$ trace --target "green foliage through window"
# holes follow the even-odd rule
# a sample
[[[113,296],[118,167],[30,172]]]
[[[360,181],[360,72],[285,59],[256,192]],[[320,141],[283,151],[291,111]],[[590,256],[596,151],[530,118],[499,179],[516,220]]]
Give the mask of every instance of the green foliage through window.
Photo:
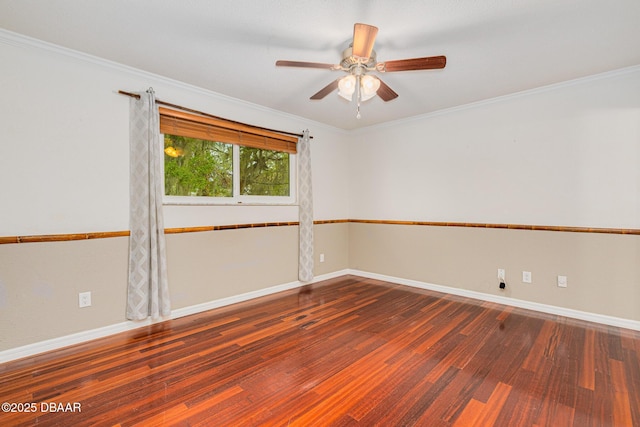
[[[165,135],[165,195],[183,196],[233,197],[233,155],[232,144],[228,144],[172,135]]]
[[[255,148],[166,134],[164,142],[165,158],[164,168],[165,176],[165,194],[169,196],[193,196],[216,197],[253,196],[290,196],[290,161],[288,153],[278,151]],[[239,187],[234,195],[234,164],[238,174]],[[238,158],[234,163],[234,154]]]
[[[240,194],[245,195],[289,196],[289,154],[284,152],[246,147],[240,147]]]

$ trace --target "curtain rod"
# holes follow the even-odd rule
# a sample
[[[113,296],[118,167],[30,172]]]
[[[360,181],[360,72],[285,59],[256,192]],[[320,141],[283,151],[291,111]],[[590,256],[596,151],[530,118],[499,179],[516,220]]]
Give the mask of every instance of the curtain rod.
[[[272,129],[248,124],[237,121],[231,120],[200,111],[156,99],[156,103],[162,105],[182,110],[188,112],[197,114],[212,118],[229,122],[240,125],[249,126],[258,129],[292,136],[303,137],[303,134],[294,133],[290,132]],[[140,99],[140,95],[133,93],[120,90],[117,93],[138,99]],[[309,135],[309,139],[313,139],[313,137]]]

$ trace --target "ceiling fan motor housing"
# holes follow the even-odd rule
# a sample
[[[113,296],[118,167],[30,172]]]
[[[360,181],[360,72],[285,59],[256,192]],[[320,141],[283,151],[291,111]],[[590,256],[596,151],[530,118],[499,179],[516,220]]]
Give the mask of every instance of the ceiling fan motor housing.
[[[368,69],[375,68],[376,64],[376,52],[372,49],[370,57],[366,61],[353,55],[353,50],[351,46],[342,52],[342,60],[340,63],[341,67],[347,70],[351,70],[355,67],[362,67]]]

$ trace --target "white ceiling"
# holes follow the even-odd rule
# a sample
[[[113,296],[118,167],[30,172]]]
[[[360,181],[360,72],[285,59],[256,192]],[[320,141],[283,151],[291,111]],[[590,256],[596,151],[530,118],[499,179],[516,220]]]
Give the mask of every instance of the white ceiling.
[[[640,0],[226,0],[0,0],[0,27],[8,30],[174,79],[236,98],[310,119],[343,129],[351,129],[422,114],[603,72],[640,64]],[[339,64],[341,51],[348,46],[356,21],[380,27],[375,47],[380,61],[439,55],[447,55],[446,69],[389,73],[381,78],[401,96],[385,104],[377,97],[362,104],[362,119],[355,119],[355,107],[334,93],[319,101],[312,101],[308,98],[340,75],[340,71],[275,67],[275,60],[282,59]]]

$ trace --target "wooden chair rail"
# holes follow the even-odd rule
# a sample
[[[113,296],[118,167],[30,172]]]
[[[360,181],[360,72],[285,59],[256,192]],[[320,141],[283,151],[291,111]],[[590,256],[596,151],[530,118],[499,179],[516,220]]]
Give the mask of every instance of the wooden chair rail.
[[[473,223],[451,222],[409,221],[383,220],[351,219],[337,219],[335,220],[322,220],[314,221],[315,225],[342,223],[349,223],[397,225],[481,228],[540,231],[571,232],[609,234],[640,235],[640,229],[599,228],[585,227],[512,224]],[[129,236],[130,232],[127,230],[122,231],[98,232],[44,235],[12,236],[0,236],[0,244],[30,243],[39,242],[53,242],[97,239]],[[207,226],[169,228],[165,229],[165,234],[174,234],[249,228],[254,228],[288,226],[298,226],[298,221],[254,223]]]

